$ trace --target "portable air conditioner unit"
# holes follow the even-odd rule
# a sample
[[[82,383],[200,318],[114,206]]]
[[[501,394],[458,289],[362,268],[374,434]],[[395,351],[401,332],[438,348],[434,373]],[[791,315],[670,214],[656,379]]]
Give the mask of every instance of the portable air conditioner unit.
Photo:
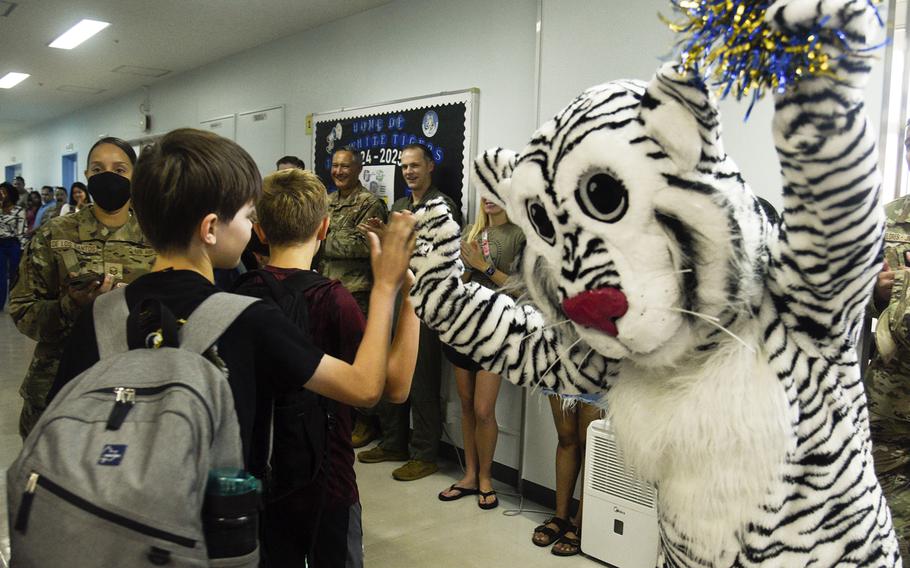
[[[609,423],[606,419],[593,421],[588,429],[584,478],[584,499],[581,548],[585,554],[617,568],[655,568],[659,541],[657,518],[657,497],[655,488],[636,477],[635,472],[625,465]]]

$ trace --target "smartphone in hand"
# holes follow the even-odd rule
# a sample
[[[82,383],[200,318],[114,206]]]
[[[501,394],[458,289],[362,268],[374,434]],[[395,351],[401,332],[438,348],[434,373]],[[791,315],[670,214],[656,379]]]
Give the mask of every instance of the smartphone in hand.
[[[71,278],[67,280],[67,286],[76,290],[84,290],[94,283],[99,285],[104,281],[104,276],[105,275],[93,272],[82,274]]]

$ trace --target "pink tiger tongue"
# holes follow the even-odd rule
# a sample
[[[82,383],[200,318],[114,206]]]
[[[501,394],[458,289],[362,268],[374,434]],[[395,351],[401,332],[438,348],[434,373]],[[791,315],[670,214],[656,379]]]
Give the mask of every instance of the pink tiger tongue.
[[[565,313],[573,322],[583,326],[599,330],[614,337],[619,333],[614,319],[624,316],[628,308],[628,302],[624,293],[617,288],[611,287],[605,287],[598,289],[584,292],[563,301],[562,305]]]

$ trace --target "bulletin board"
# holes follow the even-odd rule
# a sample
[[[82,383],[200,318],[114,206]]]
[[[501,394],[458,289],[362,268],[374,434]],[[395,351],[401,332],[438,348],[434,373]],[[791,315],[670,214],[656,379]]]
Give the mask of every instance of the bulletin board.
[[[397,199],[408,195],[409,191],[400,172],[399,163],[401,149],[408,144],[422,144],[430,150],[434,161],[433,183],[441,191],[453,199],[466,219],[473,216],[474,200],[469,188],[470,163],[475,155],[479,90],[473,89],[442,93],[314,114],[311,164],[330,192],[335,190],[330,174],[332,154],[339,148],[349,146],[359,152],[363,163],[361,178],[364,187],[386,201],[389,206]]]

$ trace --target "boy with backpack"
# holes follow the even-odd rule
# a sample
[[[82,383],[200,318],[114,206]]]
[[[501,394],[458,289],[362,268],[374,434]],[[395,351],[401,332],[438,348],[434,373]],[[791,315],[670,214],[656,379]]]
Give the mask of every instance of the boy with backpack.
[[[132,204],[141,229],[158,254],[152,271],[80,316],[63,356],[51,397],[62,389],[60,406],[78,394],[104,401],[110,396],[110,417],[90,430],[77,448],[57,447],[32,461],[24,455],[54,424],[54,404],[26,442],[23,454],[9,473],[10,493],[17,495],[17,525],[28,526],[28,512],[46,512],[50,506],[63,506],[54,498],[38,497],[44,488],[37,473],[21,473],[29,466],[54,462],[54,452],[68,452],[64,460],[88,479],[88,489],[48,491],[58,497],[65,495],[82,511],[114,527],[108,539],[94,538],[89,562],[118,557],[117,566],[135,565],[126,559],[127,543],[134,543],[155,564],[173,559],[206,557],[198,520],[206,474],[185,494],[159,493],[201,475],[181,470],[158,471],[159,459],[189,441],[198,441],[199,455],[183,456],[187,467],[230,465],[244,467],[260,477],[265,472],[270,434],[270,408],[274,397],[304,388],[349,405],[370,406],[377,402],[389,383],[401,386],[409,381],[415,360],[406,356],[388,368],[392,312],[414,245],[414,218],[396,215],[392,235],[370,241],[376,276],[368,324],[352,364],[323,354],[275,305],[219,292],[213,283],[213,269],[235,267],[251,233],[250,215],[262,188],[256,163],[238,144],[209,132],[183,128],[169,133],[142,154],[132,177]],[[227,384],[220,401],[209,400],[193,388],[181,388],[182,400],[202,401],[209,419],[190,424],[189,433],[159,440],[154,447],[131,448],[126,444],[105,444],[100,458],[92,456],[95,441],[127,434],[140,427],[148,400],[165,396],[161,390],[183,379],[174,375],[154,389],[111,388],[81,394],[79,384],[91,375],[116,373],[112,366],[125,359],[109,356],[111,342],[120,348],[149,346],[154,349],[134,349],[121,357],[144,357],[145,366],[132,372],[137,381],[163,372],[157,366],[167,348],[176,346],[173,330],[181,320],[188,320],[178,335],[189,343],[173,351],[195,350],[224,371],[221,382],[212,378],[205,387]],[[53,522],[59,535],[55,545],[60,561],[20,565],[77,566],[74,556],[65,557],[68,545],[77,553],[88,546],[78,536],[78,524],[65,516]],[[181,528],[172,512],[186,507],[192,519],[191,538],[163,539],[171,533],[156,526],[156,512],[170,520],[165,527]],[[115,474],[132,461],[137,467],[135,478],[122,479]],[[125,485],[127,505],[106,502],[119,491],[118,485]],[[236,453],[220,447],[222,430],[237,447]],[[192,360],[202,374],[209,362]],[[105,556],[107,549],[119,549],[120,556]],[[132,413],[138,424],[122,426]],[[18,534],[12,541],[15,559]],[[205,317],[193,317],[198,307]],[[69,480],[57,479],[57,489]],[[84,372],[79,381],[66,383]]]
[[[329,230],[328,203],[325,187],[314,173],[298,169],[288,169],[268,175],[263,182],[263,194],[257,203],[258,223],[254,223],[254,229],[261,241],[269,246],[269,264],[262,270],[244,274],[235,291],[276,300],[288,316],[307,331],[315,344],[329,355],[348,361],[353,360],[364,332],[365,320],[354,297],[339,281],[329,279],[311,270],[312,260]],[[354,469],[354,454],[351,442],[352,410],[348,405],[338,404],[325,411],[330,415],[327,428],[316,420],[306,438],[326,437],[328,445],[324,462],[315,479],[307,483],[282,483],[287,489],[272,499],[266,498],[262,536],[265,565],[278,567],[306,565],[317,568],[358,568],[363,566],[361,511]],[[389,359],[390,375],[412,371],[419,335],[419,322],[405,293],[399,312],[395,336]],[[287,428],[278,422],[276,417],[272,462],[276,479],[285,479],[280,468],[292,461],[286,456],[306,454],[309,444],[282,443],[280,432]],[[406,399],[410,385],[389,383],[384,397],[396,402]]]

